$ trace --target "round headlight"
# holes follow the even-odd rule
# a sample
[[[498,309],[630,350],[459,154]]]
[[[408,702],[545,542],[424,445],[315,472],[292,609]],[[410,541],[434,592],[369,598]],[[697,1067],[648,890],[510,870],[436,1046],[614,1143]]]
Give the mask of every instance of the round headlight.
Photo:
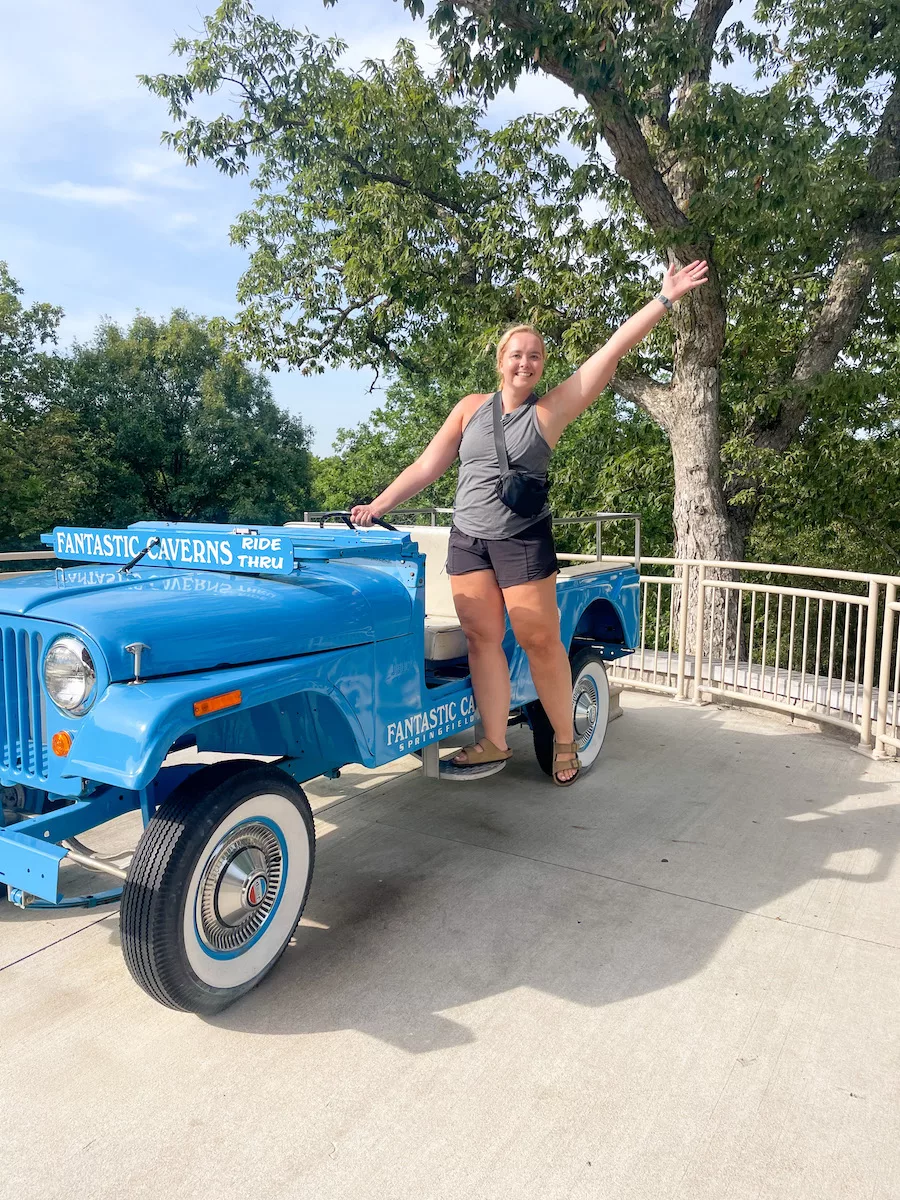
[[[43,670],[46,689],[52,701],[63,710],[77,716],[87,710],[93,701],[96,688],[96,672],[89,650],[79,639],[69,636],[61,636],[52,643],[45,657]]]

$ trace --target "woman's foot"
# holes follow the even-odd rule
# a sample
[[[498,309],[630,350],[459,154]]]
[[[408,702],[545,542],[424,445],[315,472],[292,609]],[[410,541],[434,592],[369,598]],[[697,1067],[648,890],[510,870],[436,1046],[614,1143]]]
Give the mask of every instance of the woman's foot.
[[[441,765],[441,776],[450,779],[472,779],[484,777],[502,771],[513,752],[506,746],[497,746],[485,737],[479,742],[466,747],[450,760],[445,760]]]
[[[462,767],[472,766],[488,762],[508,759],[512,753],[508,745],[496,745],[487,738],[482,738],[479,742],[465,747],[451,759],[453,765]]]
[[[577,756],[576,742],[561,742],[554,739],[553,776],[554,783],[560,786],[566,786],[574,782],[580,772],[581,763]]]

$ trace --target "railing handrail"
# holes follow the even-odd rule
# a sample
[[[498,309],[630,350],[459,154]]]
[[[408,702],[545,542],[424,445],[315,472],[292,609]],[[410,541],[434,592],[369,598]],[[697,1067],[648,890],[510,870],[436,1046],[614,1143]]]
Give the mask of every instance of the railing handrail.
[[[642,564],[647,565],[679,567],[703,567],[709,569],[739,570],[745,572],[787,574],[823,578],[843,579],[865,583],[874,582],[881,584],[894,583],[900,585],[900,575],[895,576],[882,574],[840,570],[831,568],[739,561],[642,556]],[[604,561],[617,562],[631,562],[630,556],[614,555],[603,555]],[[591,561],[594,556],[585,554],[565,556],[582,561]]]
[[[900,646],[897,641],[900,577],[794,565],[651,557],[644,562],[670,569],[666,574],[641,574],[640,623],[637,649],[612,665],[612,676],[627,687],[658,691],[699,704],[716,697],[803,716],[855,731],[862,747],[881,755],[900,752]],[[867,583],[866,593],[751,581],[714,578],[713,569],[724,567],[760,575],[768,574]],[[608,556],[607,561],[628,562],[624,556]]]
[[[612,665],[612,674],[627,686],[659,691],[699,703],[704,695],[747,702],[778,711],[796,713],[856,731],[861,746],[882,754],[900,752],[900,646],[897,640],[900,576],[806,566],[652,556],[640,559],[640,515],[626,512],[555,519],[556,524],[596,523],[598,551],[594,554],[559,554],[562,559],[636,564],[641,584],[640,646],[630,655]],[[864,583],[869,586],[866,594],[717,579],[708,574],[716,569]],[[782,643],[781,601],[805,600],[801,665],[795,665],[793,648],[784,672],[778,657]],[[601,524],[614,519],[635,520],[635,556],[602,554]],[[53,550],[1,552],[0,563],[55,559]],[[738,604],[736,647],[726,641],[728,595]],[[749,646],[741,646],[741,604],[744,593],[752,605],[749,618]],[[717,653],[713,640],[712,612],[717,597],[726,607],[717,634],[721,643]],[[655,628],[646,644],[649,589],[656,590]],[[672,599],[663,629],[668,642],[660,643],[661,596],[664,587]],[[692,614],[694,651],[688,655],[689,629],[688,600],[696,594],[696,611]],[[672,575],[641,575],[641,565],[670,568]],[[411,515],[452,513],[452,509],[395,509]],[[777,635],[768,631],[767,620],[778,599]],[[850,605],[855,609],[855,649],[846,642],[851,630]],[[806,662],[808,634],[810,651],[815,643],[815,666],[808,672]],[[794,608],[784,645],[794,647]],[[845,604],[843,634],[838,633],[837,612],[839,605]],[[754,646],[756,620],[762,618],[761,645]],[[814,633],[810,628],[810,604],[817,605]],[[767,637],[770,651],[776,637],[774,664],[767,661]],[[675,589],[681,607],[675,636]],[[823,616],[823,604],[830,604],[830,618]],[[708,650],[705,616],[710,615]],[[780,696],[780,679],[788,679]],[[841,652],[835,659],[836,636]],[[839,706],[832,698],[840,693]]]

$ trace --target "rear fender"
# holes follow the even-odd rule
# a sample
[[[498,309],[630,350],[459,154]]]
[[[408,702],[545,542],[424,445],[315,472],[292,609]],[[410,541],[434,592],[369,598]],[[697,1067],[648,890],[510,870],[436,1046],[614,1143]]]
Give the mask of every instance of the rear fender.
[[[570,653],[576,648],[578,639],[586,639],[610,648],[625,645],[625,635],[621,613],[609,599],[595,599],[586,606],[577,621],[569,648]]]
[[[640,584],[639,576],[633,567],[623,567],[616,571],[607,571],[567,578],[561,582],[558,592],[561,621],[561,633],[563,644],[572,650],[576,638],[588,638],[602,648],[603,658],[615,659],[631,652],[638,639]]]

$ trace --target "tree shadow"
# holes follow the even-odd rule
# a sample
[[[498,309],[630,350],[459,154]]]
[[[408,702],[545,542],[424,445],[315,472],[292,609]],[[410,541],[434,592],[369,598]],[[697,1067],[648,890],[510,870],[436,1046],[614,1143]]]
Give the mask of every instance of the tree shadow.
[[[320,842],[312,891],[303,922],[279,965],[262,984],[212,1023],[241,1032],[293,1035],[355,1029],[416,1053],[466,1044],[474,1035],[452,1010],[515,988],[529,987],[580,1005],[599,1006],[672,986],[702,970],[747,912],[844,933],[832,893],[848,882],[874,884],[889,877],[900,839],[900,807],[893,802],[863,808],[860,796],[900,792],[893,783],[861,779],[871,762],[823,735],[767,728],[730,730],[721,710],[687,710],[665,705],[637,710],[612,728],[598,766],[576,789],[554,789],[536,767],[525,734],[516,740],[516,756],[504,773],[479,783],[449,785],[414,777],[389,791],[327,814],[337,828]],[[671,754],[672,743],[688,740],[695,752]]]

